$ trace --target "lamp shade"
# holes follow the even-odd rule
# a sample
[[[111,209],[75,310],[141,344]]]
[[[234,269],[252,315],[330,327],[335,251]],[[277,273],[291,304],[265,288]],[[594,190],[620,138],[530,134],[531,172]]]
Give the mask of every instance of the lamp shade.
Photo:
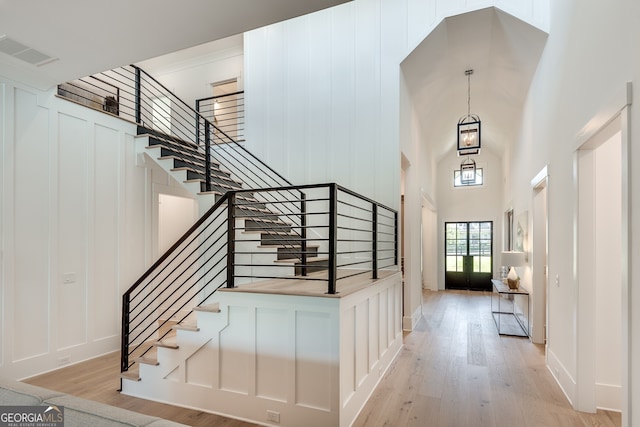
[[[524,264],[525,262],[524,252],[512,251],[503,251],[501,255],[501,265],[506,266],[519,266]]]

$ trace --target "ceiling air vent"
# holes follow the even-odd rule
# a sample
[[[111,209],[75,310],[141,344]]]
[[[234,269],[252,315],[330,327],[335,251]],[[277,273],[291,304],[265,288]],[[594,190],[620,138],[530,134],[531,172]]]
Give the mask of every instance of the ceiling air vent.
[[[0,52],[1,52],[36,66],[41,66],[57,60],[57,59],[43,53],[35,49],[29,47],[21,43],[16,41],[5,35],[0,35]]]

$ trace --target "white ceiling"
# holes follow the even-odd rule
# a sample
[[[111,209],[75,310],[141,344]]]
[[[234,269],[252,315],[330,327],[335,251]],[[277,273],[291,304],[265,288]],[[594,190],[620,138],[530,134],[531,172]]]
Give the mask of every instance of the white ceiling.
[[[0,0],[0,34],[57,60],[38,67],[4,53],[0,53],[0,74],[45,89],[62,82],[201,44],[350,1],[346,0],[163,0],[120,0],[98,1],[76,0]]]
[[[456,126],[459,119],[467,113],[467,77],[464,70],[473,69],[474,73],[471,77],[471,114],[479,114],[482,124],[482,147],[501,155],[505,147],[517,136],[523,104],[547,38],[547,34],[520,20],[496,8],[488,8],[445,19],[427,37],[402,63],[402,69],[427,143],[433,147],[433,155],[438,160],[456,148]]]

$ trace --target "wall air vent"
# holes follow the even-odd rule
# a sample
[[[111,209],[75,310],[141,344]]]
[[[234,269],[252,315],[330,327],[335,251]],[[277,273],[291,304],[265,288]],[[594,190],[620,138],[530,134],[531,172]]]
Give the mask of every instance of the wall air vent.
[[[38,67],[52,62],[58,60],[35,49],[29,47],[5,35],[0,35],[0,52],[9,55],[33,65],[38,66]]]

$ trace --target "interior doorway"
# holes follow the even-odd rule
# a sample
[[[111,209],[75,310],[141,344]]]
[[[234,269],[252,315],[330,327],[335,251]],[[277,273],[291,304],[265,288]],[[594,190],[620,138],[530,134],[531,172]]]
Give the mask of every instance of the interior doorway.
[[[445,289],[463,289],[487,291],[492,291],[491,281],[493,270],[493,221],[475,221],[471,222],[445,222]]]
[[[532,341],[537,344],[546,344],[548,335],[548,271],[548,218],[547,195],[548,177],[546,166],[532,181],[533,195],[532,235],[531,250],[532,286],[530,298],[531,327],[530,334]]]
[[[208,99],[213,103],[207,106],[203,105],[202,114],[215,125],[218,129],[236,142],[240,142],[244,141],[244,93],[239,90],[238,80],[235,78],[218,82],[211,84],[212,90],[212,98]]]
[[[577,150],[578,218],[577,242],[578,278],[578,366],[577,384],[578,396],[576,409],[591,412],[599,408],[621,411],[623,404],[623,325],[626,321],[623,306],[625,298],[623,291],[623,266],[626,255],[623,250],[622,167],[623,162],[621,121],[619,115]]]

